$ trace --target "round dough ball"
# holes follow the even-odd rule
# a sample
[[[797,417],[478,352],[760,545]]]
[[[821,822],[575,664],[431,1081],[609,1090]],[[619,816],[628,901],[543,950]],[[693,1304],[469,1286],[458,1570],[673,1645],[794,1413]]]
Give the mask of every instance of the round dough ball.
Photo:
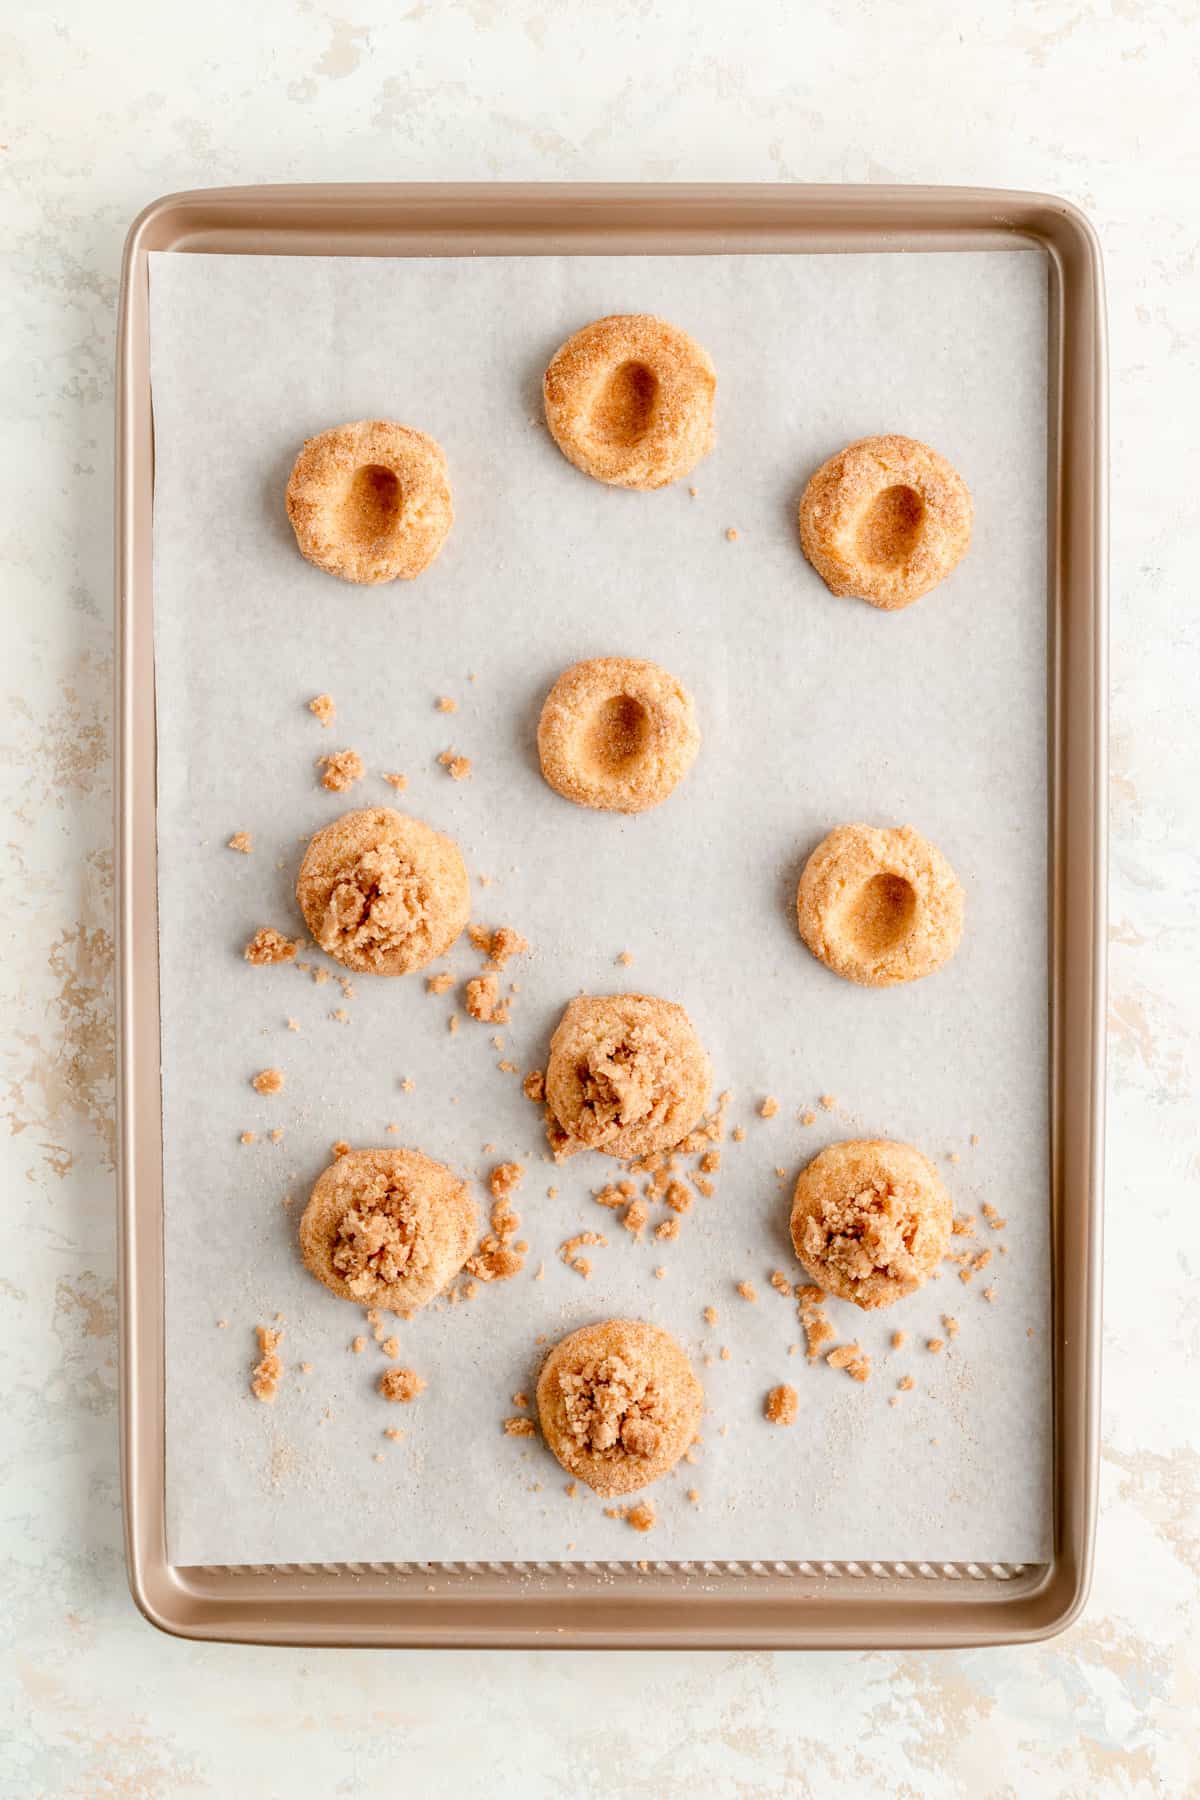
[[[336,1295],[365,1307],[384,1308],[408,1318],[440,1293],[460,1270],[471,1251],[477,1228],[477,1210],[466,1186],[449,1168],[412,1149],[350,1151],[342,1155],[319,1175],[299,1225],[300,1246],[305,1266]]]
[[[790,1223],[794,1251],[813,1281],[825,1292],[869,1310],[885,1306],[919,1289],[936,1268],[947,1250],[953,1219],[952,1201],[934,1166],[910,1145],[883,1140],[861,1140],[835,1143],[818,1154],[799,1175],[794,1192]]]
[[[965,896],[953,869],[941,852],[911,827],[881,828],[855,823],[835,827],[811,854],[801,876],[796,900],[799,931],[809,950],[835,973],[860,984],[881,987],[919,979],[937,970],[953,956],[962,937]]]
[[[455,841],[417,819],[388,808],[373,808],[346,813],[312,837],[299,871],[296,894],[310,933],[321,949],[351,969],[366,973],[398,976],[421,968],[445,952],[460,935],[470,915],[470,884],[465,864]]]
[[[579,1329],[550,1349],[540,1373],[535,1396],[544,1440],[565,1470],[607,1499],[647,1486],[670,1471],[696,1439],[704,1405],[703,1388],[682,1348],[667,1331],[647,1323],[616,1318]]]
[[[692,697],[682,683],[654,662],[611,656],[576,663],[559,677],[545,702],[538,727],[538,748],[544,779],[564,797],[584,807],[634,814],[651,808],[665,800],[693,764],[701,741]]]
[[[637,994],[579,997],[569,1002],[551,1040],[545,1083],[549,1141],[560,1159],[587,1148],[618,1158],[635,1159],[673,1146],[686,1137],[700,1119],[711,1090],[713,1070],[684,1007],[670,1001]]]
[[[952,466],[928,445],[904,436],[888,435],[860,439],[827,461],[810,479],[799,506],[801,548],[834,595],[858,597],[883,610],[903,609],[946,578],[966,553],[971,539],[973,508],[970,490]]]
[[[685,332],[652,314],[606,316],[575,333],[554,355],[544,375],[544,402],[547,425],[563,455],[583,472],[604,483],[645,490],[661,488],[687,475],[712,448],[715,371],[706,351]]]
[[[330,429],[306,441],[292,468],[286,495],[287,510],[301,554],[316,566],[349,582],[366,585],[416,577],[436,558],[454,520],[445,454],[432,436],[388,420],[365,420]]]

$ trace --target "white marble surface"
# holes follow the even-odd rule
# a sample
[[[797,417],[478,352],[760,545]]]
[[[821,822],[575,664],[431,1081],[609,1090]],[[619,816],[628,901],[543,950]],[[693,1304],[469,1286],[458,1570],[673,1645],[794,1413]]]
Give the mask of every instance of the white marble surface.
[[[1200,1551],[1195,1386],[1200,1200],[1194,1093],[1198,1034],[1196,625],[1200,277],[1194,96],[1200,35],[1194,0],[883,6],[748,4],[462,0],[401,8],[367,0],[342,16],[319,4],[61,4],[7,9],[0,25],[3,106],[2,560],[2,1103],[9,1253],[0,1284],[6,1396],[2,1520],[6,1619],[0,1792],[18,1795],[311,1795],[381,1789],[480,1795],[949,1796],[1185,1795],[1200,1786],[1196,1739]],[[109,722],[112,343],[120,245],[127,220],[155,194],[226,181],[386,178],[955,180],[1053,189],[1083,204],[1101,230],[1109,264],[1113,420],[1111,1129],[1102,1510],[1095,1591],[1082,1623],[1041,1649],[940,1655],[384,1655],[199,1648],[155,1635],[131,1608],[122,1573],[115,1431]]]

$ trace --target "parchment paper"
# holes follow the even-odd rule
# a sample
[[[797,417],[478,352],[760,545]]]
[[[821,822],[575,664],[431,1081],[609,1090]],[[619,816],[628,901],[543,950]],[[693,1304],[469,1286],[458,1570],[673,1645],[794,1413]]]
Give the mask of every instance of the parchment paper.
[[[156,255],[151,260],[167,1311],[168,1549],[182,1563],[373,1559],[822,1558],[1037,1560],[1050,1548],[1046,920],[1046,269],[1034,251],[997,254],[376,260]],[[303,838],[351,805],[394,803],[382,770],[410,776],[401,805],[456,835],[475,877],[475,917],[520,928],[532,944],[505,1049],[420,979],[354,978],[354,1000],[292,968],[251,969],[241,948],[259,924],[300,929],[292,891]],[[578,990],[661,993],[687,1005],[746,1134],[674,1243],[635,1242],[589,1198],[615,1166],[590,1155],[556,1171],[543,1158],[539,1116],[498,1060],[539,1067],[562,1004]],[[299,1210],[335,1139],[360,1146],[410,1143],[479,1177],[504,1157],[529,1165],[517,1203],[532,1253],[520,1278],[399,1327],[403,1357],[429,1384],[413,1406],[387,1406],[373,1390],[384,1356],[349,1352],[362,1317],[307,1276],[294,1245]],[[998,1253],[968,1287],[951,1266],[920,1294],[874,1317],[834,1304],[834,1325],[875,1359],[868,1385],[804,1359],[795,1307],[768,1286],[773,1267],[797,1276],[786,1232],[795,1171],[826,1142],[869,1133],[911,1140],[939,1162],[961,1212],[994,1203],[1008,1227],[979,1237]],[[542,1444],[501,1434],[515,1391],[532,1392],[540,1343],[610,1313],[647,1316],[671,1328],[695,1358],[709,1399],[698,1462],[652,1489],[660,1523],[648,1540],[578,1497]],[[717,449],[688,482],[653,495],[606,489],[570,468],[540,425],[539,374],[560,341],[596,315],[658,311],[697,335],[719,369]],[[897,616],[830,596],[799,553],[794,506],[812,469],[852,438],[889,429],[933,442],[966,475],[976,502],[974,545],[950,583]],[[301,561],[283,509],[286,474],[303,438],[338,422],[387,415],[431,431],[448,452],[458,520],[440,560],[415,583],[355,589]],[[797,938],[793,894],[805,855],[835,822],[913,823],[945,850],[968,890],[967,934],[955,961],[934,978],[890,991],[861,990],[824,971]],[[566,664],[604,652],[658,659],[693,689],[705,737],[697,766],[664,807],[634,820],[573,808],[539,779],[534,728],[544,694]],[[284,1382],[273,1409],[249,1397],[254,1325],[284,1314]],[[313,759],[351,745],[370,773],[347,797],[320,789]],[[559,1243],[584,1228],[607,1233],[587,1283],[557,1259]],[[800,1393],[800,1421],[784,1430],[763,1421],[764,1392],[787,1379]],[[450,745],[474,759],[472,779],[456,785],[435,760]],[[284,1094],[260,1099],[249,1079],[272,1064],[286,1071]],[[320,690],[338,702],[331,732],[305,710]],[[925,1349],[946,1312],[962,1327],[939,1356]],[[465,937],[447,961],[461,980],[480,969]],[[236,830],[255,834],[250,857],[224,848]]]

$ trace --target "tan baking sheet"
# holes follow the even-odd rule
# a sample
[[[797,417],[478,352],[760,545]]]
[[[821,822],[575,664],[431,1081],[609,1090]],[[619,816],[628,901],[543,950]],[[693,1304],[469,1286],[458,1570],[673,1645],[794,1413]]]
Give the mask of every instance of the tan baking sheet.
[[[645,1313],[672,1327],[700,1360],[711,1406],[698,1465],[657,1488],[656,1557],[1039,1559],[1049,1550],[1045,946],[1045,263],[1036,253],[923,256],[385,261],[153,257],[152,306],[167,1292],[168,1552],[176,1562],[628,1556],[640,1541],[593,1502],[569,1501],[551,1458],[499,1429],[514,1390],[531,1388],[537,1341],[607,1312]],[[410,809],[455,832],[477,874],[477,917],[517,924],[534,943],[505,1053],[530,1068],[570,993],[632,985],[688,1004],[747,1132],[674,1245],[635,1244],[588,1198],[610,1167],[531,1163],[519,1204],[533,1253],[518,1281],[400,1328],[405,1356],[430,1383],[414,1408],[386,1408],[371,1391],[382,1358],[348,1353],[357,1318],[308,1280],[293,1253],[295,1215],[332,1142],[413,1142],[470,1170],[539,1150],[537,1121],[480,1025],[447,1032],[451,998],[429,998],[419,982],[357,982],[353,1001],[290,970],[250,971],[239,949],[257,923],[289,924],[298,840],[343,806],[316,786],[313,757],[350,743],[372,771],[351,799],[386,801],[381,769],[405,769]],[[909,1138],[940,1158],[963,1211],[989,1198],[1009,1221],[991,1268],[966,1288],[951,1274],[887,1316],[834,1315],[876,1358],[868,1386],[786,1354],[802,1333],[766,1277],[788,1261],[780,1183],[823,1142],[865,1130]],[[706,342],[720,371],[718,448],[688,488],[629,496],[591,485],[562,462],[536,423],[539,370],[566,332],[600,311],[662,310]],[[791,515],[806,473],[849,437],[895,427],[932,440],[963,469],[977,497],[972,556],[947,588],[896,619],[829,597],[799,558]],[[414,586],[355,591],[308,569],[292,548],[280,495],[298,440],[329,422],[386,413],[431,429],[448,450],[460,518],[442,560]],[[917,824],[946,849],[968,887],[969,936],[951,969],[916,988],[878,995],[847,987],[813,964],[796,940],[789,903],[800,861],[830,823],[856,817]],[[696,693],[706,734],[702,761],[665,809],[634,822],[575,812],[539,782],[531,741],[541,696],[561,666],[581,655],[627,650],[666,662]],[[274,1410],[247,1397],[253,1323],[285,1313],[285,1384]],[[556,1261],[556,1245],[581,1228],[608,1233],[587,1284]],[[787,1433],[761,1423],[761,1394],[784,1378],[801,1392],[801,1423]],[[453,785],[434,759],[451,742],[476,761],[470,783]],[[326,687],[340,703],[336,731],[322,734],[303,702]],[[247,1078],[275,1062],[289,1075],[283,1097],[259,1101]],[[922,1349],[946,1311],[962,1328],[940,1358]],[[252,858],[221,848],[235,829],[256,833]],[[465,977],[479,960],[461,946],[449,961]],[[755,1114],[764,1093],[782,1102],[773,1122]],[[760,1290],[756,1306],[732,1293],[743,1276]],[[911,1334],[904,1354],[886,1349],[897,1325]],[[917,1389],[887,1405],[902,1373]]]

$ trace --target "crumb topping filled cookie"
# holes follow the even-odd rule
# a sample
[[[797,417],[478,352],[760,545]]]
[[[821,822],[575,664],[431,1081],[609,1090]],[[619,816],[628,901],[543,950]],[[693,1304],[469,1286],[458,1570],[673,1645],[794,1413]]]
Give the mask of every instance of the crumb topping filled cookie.
[[[355,584],[371,585],[416,577],[437,557],[454,519],[444,451],[431,436],[389,420],[365,420],[332,428],[306,441],[293,466],[286,491],[286,507],[302,556],[323,570]]]
[[[548,1353],[538,1380],[536,1399],[541,1429],[547,1445],[566,1471],[606,1498],[626,1494],[656,1481],[674,1467],[695,1439],[703,1409],[703,1389],[683,1349],[667,1331],[645,1322],[615,1319],[584,1327],[561,1341]]]
[[[409,1316],[441,1292],[466,1261],[474,1240],[478,1213],[466,1186],[449,1168],[412,1149],[350,1151],[337,1158],[317,1179],[299,1226],[302,1257],[311,1273],[340,1298]]]
[[[546,370],[543,383],[545,415],[552,436],[566,459],[601,483],[645,490],[661,488],[685,476],[712,449],[715,370],[705,350],[685,332],[652,314],[608,315],[580,329],[559,348]]]
[[[798,1176],[789,1224],[795,1253],[820,1290],[869,1310],[885,1306],[917,1290],[936,1269],[948,1246],[953,1219],[952,1201],[932,1163],[911,1145],[884,1140],[856,1140],[833,1144],[818,1154]]]
[[[936,971],[954,955],[962,936],[965,902],[962,888],[946,856],[911,827],[881,828],[855,823],[835,827],[811,854],[801,875],[797,896],[798,931],[811,952],[837,974],[866,986],[888,986],[918,979]]]
[[[417,819],[386,807],[347,813],[316,834],[308,846],[297,879],[297,898],[312,937],[325,952],[355,971],[397,976],[423,967],[446,951],[464,929],[470,914],[470,886],[465,864],[455,841]]]
[[[559,677],[543,705],[538,731],[539,756],[544,777],[555,790],[576,804],[594,809],[636,813],[658,806],[686,775],[697,755],[701,739],[692,696],[680,681],[652,661],[607,656],[574,664]]]
[[[860,439],[829,459],[810,479],[799,506],[801,544],[805,555],[834,595],[857,597],[887,611],[904,608],[946,579],[969,549],[974,509],[968,486],[949,463],[928,445],[901,435],[891,434]]]
[[[588,1148],[619,1158],[637,1158],[675,1145],[687,1136],[702,1115],[712,1086],[711,1063],[683,1006],[647,995],[577,996],[567,1006],[552,1038],[545,1079],[548,1137],[559,1159]]]

